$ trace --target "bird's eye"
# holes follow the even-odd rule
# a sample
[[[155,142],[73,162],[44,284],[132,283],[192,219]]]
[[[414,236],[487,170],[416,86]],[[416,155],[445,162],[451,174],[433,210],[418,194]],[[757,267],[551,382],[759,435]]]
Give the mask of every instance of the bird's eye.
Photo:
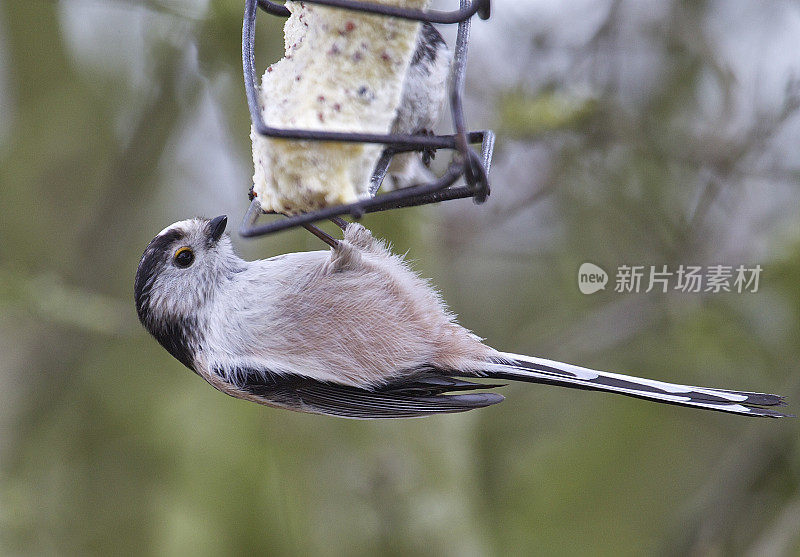
[[[194,261],[194,254],[191,248],[183,246],[177,250],[174,256],[174,261],[176,265],[181,268],[186,268],[192,265]]]

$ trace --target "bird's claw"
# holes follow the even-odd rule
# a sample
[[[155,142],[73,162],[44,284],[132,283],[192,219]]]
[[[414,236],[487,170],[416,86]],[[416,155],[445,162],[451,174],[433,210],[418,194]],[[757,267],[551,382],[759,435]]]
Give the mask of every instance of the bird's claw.
[[[432,160],[435,159],[436,153],[436,148],[432,147],[422,148],[422,162],[426,168],[429,168]],[[431,136],[435,135],[433,130],[428,129],[424,129],[419,132],[430,137]]]

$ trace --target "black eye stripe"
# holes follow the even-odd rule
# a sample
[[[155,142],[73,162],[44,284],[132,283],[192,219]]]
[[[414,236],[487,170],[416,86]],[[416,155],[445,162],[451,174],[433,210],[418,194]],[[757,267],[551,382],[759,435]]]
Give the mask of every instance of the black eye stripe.
[[[150,299],[150,289],[159,269],[163,266],[166,254],[171,245],[183,239],[185,235],[181,230],[172,229],[156,237],[149,243],[140,260],[136,275],[134,286],[134,295],[137,307],[137,313],[142,320]]]

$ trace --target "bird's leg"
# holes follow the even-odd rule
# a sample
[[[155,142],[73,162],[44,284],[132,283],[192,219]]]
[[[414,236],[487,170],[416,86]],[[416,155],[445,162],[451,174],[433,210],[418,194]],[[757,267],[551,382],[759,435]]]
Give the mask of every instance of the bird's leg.
[[[319,228],[311,224],[305,224],[303,227],[334,249],[338,247],[340,242]],[[340,217],[336,216],[329,219],[329,220],[334,223],[342,229],[344,232],[349,224],[349,223]]]
[[[345,231],[350,223],[338,216],[335,216],[328,219],[332,222],[338,226],[343,231]]]
[[[310,232],[327,244],[332,248],[337,248],[339,244],[339,240],[332,237],[317,227],[311,224],[304,224],[303,227]]]

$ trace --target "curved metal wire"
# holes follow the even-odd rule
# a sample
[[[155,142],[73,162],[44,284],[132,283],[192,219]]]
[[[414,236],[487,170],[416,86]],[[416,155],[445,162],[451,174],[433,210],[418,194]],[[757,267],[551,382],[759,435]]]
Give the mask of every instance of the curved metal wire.
[[[448,12],[444,11],[408,9],[395,6],[363,2],[355,0],[307,0],[308,3],[328,6],[416,21],[444,24],[458,23],[467,19],[476,14],[483,20],[490,18],[490,0],[474,0],[461,6],[459,10]],[[259,7],[273,15],[288,17],[291,13],[284,5],[268,0],[258,0]]]
[[[286,17],[290,11],[284,6],[268,0],[245,0],[242,42],[243,73],[248,106],[254,130],[262,136],[298,140],[353,142],[387,145],[371,176],[370,193],[373,197],[349,204],[330,207],[259,225],[257,221],[262,214],[258,200],[253,199],[240,228],[240,234],[245,237],[254,237],[342,215],[358,218],[365,213],[437,202],[455,198],[473,197],[476,203],[482,203],[489,194],[488,172],[494,145],[494,135],[491,131],[467,132],[463,113],[462,100],[471,15],[478,13],[479,17],[488,17],[490,10],[489,0],[460,0],[460,10],[450,12],[413,10],[352,0],[305,0],[312,3],[406,19],[442,23],[458,23],[457,38],[451,72],[450,106],[455,133],[451,135],[438,135],[379,134],[275,128],[266,125],[263,120],[257,92],[254,47],[255,24],[258,7],[270,14]],[[376,196],[394,153],[427,149],[451,149],[457,153],[442,177],[428,184],[409,187]],[[482,143],[480,157],[469,147],[474,143]],[[467,185],[463,187],[450,187],[463,175]]]

